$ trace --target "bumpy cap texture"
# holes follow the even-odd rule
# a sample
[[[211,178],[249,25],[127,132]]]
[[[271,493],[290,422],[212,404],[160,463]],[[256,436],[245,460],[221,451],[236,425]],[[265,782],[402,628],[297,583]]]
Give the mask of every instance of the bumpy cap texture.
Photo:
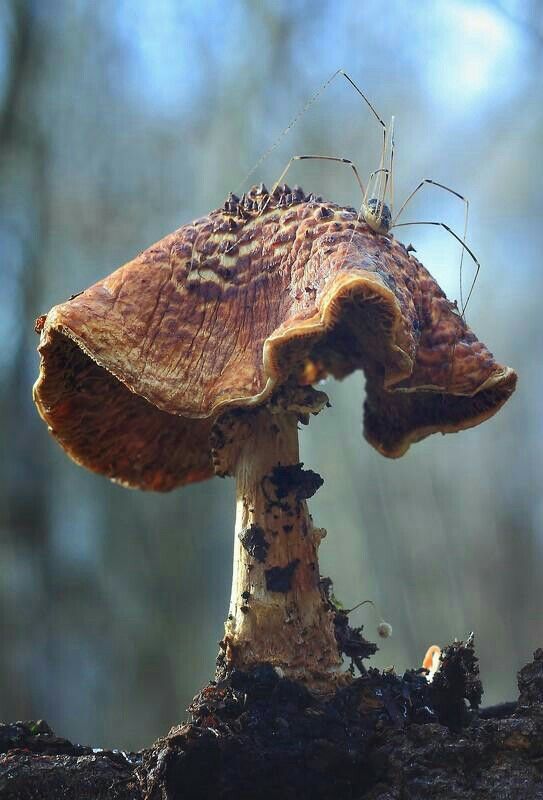
[[[387,457],[399,457],[415,442],[434,432],[453,432],[475,425],[493,415],[513,392],[517,377],[512,369],[500,366],[465,323],[426,269],[394,238],[375,233],[350,210],[285,186],[270,195],[261,185],[239,199],[231,195],[222,208],[175,231],[85,291],[55,308],[39,320],[41,365],[33,396],[40,413],[66,452],[79,463],[124,484],[145,489],[165,490],[213,476],[209,437],[212,424],[223,410],[261,405],[284,382],[312,383],[328,374],[341,378],[360,368],[366,375],[364,431],[369,442]]]

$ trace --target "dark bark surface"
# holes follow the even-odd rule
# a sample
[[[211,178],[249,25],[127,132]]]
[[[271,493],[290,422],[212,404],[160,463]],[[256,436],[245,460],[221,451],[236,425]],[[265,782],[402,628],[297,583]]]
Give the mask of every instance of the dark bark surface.
[[[433,683],[429,685],[420,671],[409,671],[402,677],[370,670],[325,700],[317,700],[301,685],[281,677],[267,664],[248,673],[236,672],[200,691],[190,709],[193,721],[175,728],[151,747],[138,754],[96,750],[76,745],[54,735],[45,722],[0,725],[0,799],[5,800],[110,798],[114,800],[191,800],[214,798],[222,800],[331,800],[429,800],[435,798],[442,800],[537,800],[543,797],[543,649],[536,650],[533,661],[519,672],[519,700],[477,711],[481,690],[473,647],[469,642],[450,645]]]

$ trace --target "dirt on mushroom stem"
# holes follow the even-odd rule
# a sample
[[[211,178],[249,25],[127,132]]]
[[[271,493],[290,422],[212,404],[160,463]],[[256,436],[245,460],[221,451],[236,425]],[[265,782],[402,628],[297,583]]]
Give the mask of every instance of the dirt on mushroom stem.
[[[220,418],[213,431],[212,439],[215,469],[218,475],[230,474],[236,478],[236,513],[232,591],[228,618],[219,656],[220,670],[249,669],[260,663],[269,663],[291,678],[303,681],[309,687],[319,691],[335,688],[346,677],[338,671],[342,661],[335,630],[335,613],[319,579],[318,548],[327,531],[314,526],[306,501],[324,482],[316,472],[304,469],[299,459],[298,428],[300,419],[306,421],[308,414],[316,413],[328,402],[325,394],[306,387],[291,387],[266,405],[254,410],[229,413]]]

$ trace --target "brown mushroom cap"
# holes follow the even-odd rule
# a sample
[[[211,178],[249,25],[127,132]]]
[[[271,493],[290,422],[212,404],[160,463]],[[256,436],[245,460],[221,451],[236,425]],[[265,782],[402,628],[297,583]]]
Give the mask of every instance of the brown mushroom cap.
[[[225,409],[258,405],[288,379],[308,384],[329,373],[340,378],[361,367],[366,373],[365,436],[384,456],[399,457],[415,442],[434,432],[451,432],[470,427],[492,416],[515,390],[515,371],[497,364],[485,346],[479,342],[425,268],[391,237],[376,234],[356,218],[356,212],[285,188],[269,196],[261,186],[239,200],[231,196],[223,208],[177,230],[81,294],[51,310],[40,323],[41,370],[33,393],[41,415],[68,454],[80,464],[129,486],[162,491],[213,476],[209,439],[212,423]]]

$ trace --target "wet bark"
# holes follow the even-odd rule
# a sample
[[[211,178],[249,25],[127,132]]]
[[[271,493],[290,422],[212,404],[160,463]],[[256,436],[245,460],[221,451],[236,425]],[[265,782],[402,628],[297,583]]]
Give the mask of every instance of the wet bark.
[[[279,676],[269,664],[247,672],[235,671],[226,679],[203,689],[191,705],[192,721],[174,729],[148,749],[136,754],[99,751],[74,745],[54,735],[45,723],[18,723],[0,727],[0,799],[5,800],[111,798],[115,800],[158,800],[218,798],[222,800],[348,799],[381,800],[482,800],[500,798],[535,800],[543,797],[543,648],[536,651],[533,661],[521,670],[518,677],[520,693],[519,700],[479,711],[469,708],[466,697],[476,705],[480,692],[475,661],[468,647],[455,645],[447,649],[440,684],[428,684],[419,671],[410,671],[401,677],[370,670],[326,700],[314,696],[302,684]]]

